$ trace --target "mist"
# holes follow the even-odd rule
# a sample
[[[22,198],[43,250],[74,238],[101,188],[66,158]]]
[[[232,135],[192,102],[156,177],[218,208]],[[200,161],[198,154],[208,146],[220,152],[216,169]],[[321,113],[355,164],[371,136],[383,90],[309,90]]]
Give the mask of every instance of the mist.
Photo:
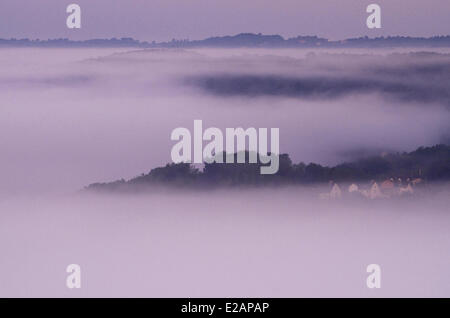
[[[86,297],[447,297],[450,291],[448,274],[450,239],[448,232],[450,217],[448,213],[449,195],[448,186],[434,188],[433,194],[420,198],[389,201],[319,201],[316,193],[326,189],[288,188],[264,190],[158,193],[143,195],[83,195],[7,201],[0,202],[0,269],[0,296]],[[366,287],[366,266],[374,263],[382,266],[381,289],[371,290]],[[68,289],[65,284],[67,265],[73,263],[81,265],[81,289]]]
[[[96,296],[181,297],[299,297],[303,296],[444,297],[450,294],[448,274],[450,241],[449,184],[430,185],[425,195],[387,200],[319,200],[319,194],[330,190],[319,186],[201,191],[162,190],[139,195],[106,195],[79,193],[80,189],[92,183],[132,178],[171,161],[171,131],[178,127],[193,129],[194,119],[201,119],[205,127],[280,128],[280,153],[288,153],[293,161],[331,165],[373,154],[410,151],[450,140],[449,51],[382,50],[198,49],[189,50],[169,49],[130,50],[126,49],[23,49],[0,49],[0,97],[0,297],[25,296],[92,297]],[[80,264],[82,271],[82,289],[72,291],[66,287],[66,266],[73,263]],[[366,287],[366,266],[379,263],[383,271],[381,290],[371,290]]]
[[[280,152],[289,154],[294,162],[316,163],[332,165],[364,156],[384,152],[410,151],[419,147],[448,141],[450,134],[448,71],[449,57],[446,50],[424,53],[401,50],[364,50],[208,49],[183,50],[159,49],[128,51],[124,49],[2,49],[0,53],[0,93],[2,97],[0,112],[0,136],[2,177],[0,181],[0,197],[28,194],[70,193],[93,182],[130,178],[170,162],[170,132],[177,127],[192,129],[194,119],[202,119],[205,127],[257,127],[280,128]]]

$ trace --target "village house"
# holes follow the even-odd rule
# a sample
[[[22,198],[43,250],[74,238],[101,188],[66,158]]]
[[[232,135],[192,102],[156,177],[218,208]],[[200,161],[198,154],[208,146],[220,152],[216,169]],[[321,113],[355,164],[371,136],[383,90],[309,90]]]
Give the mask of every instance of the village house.
[[[355,183],[353,183],[348,186],[347,193],[352,196],[358,195],[364,198],[371,199],[383,199],[397,196],[410,195],[414,194],[414,187],[422,183],[424,181],[420,178],[413,179],[409,178],[405,179],[406,186],[401,178],[394,179],[394,177],[383,181],[379,184],[375,181],[373,179],[367,188],[362,187]],[[320,194],[320,199],[340,199],[345,196],[345,192],[343,192],[338,184],[330,180],[330,185],[332,185],[330,192]]]

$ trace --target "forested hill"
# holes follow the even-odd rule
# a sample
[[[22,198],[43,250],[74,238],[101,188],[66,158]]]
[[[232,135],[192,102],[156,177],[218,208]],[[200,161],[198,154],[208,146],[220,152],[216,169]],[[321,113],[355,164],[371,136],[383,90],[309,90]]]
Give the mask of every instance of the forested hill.
[[[431,147],[421,147],[411,153],[395,153],[369,157],[352,162],[345,163],[332,167],[323,166],[313,163],[307,164],[303,163],[293,164],[288,154],[281,154],[279,170],[275,175],[260,175],[260,169],[261,163],[229,164],[214,163],[205,165],[202,172],[189,163],[172,164],[153,169],[148,173],[131,179],[127,181],[123,180],[107,183],[95,183],[88,186],[86,190],[115,191],[132,191],[142,189],[151,186],[187,187],[192,188],[242,186],[252,187],[270,185],[285,185],[323,183],[331,181],[338,182],[361,182],[373,180],[380,181],[390,178],[421,178],[428,182],[439,181],[450,181],[450,146],[441,144]]]

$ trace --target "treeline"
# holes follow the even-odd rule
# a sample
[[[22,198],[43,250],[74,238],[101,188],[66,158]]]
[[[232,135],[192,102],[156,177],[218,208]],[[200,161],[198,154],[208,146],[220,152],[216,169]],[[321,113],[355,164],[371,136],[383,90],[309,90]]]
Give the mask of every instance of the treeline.
[[[316,47],[339,48],[412,47],[450,47],[450,36],[416,37],[394,36],[370,38],[368,36],[334,41],[314,36],[299,36],[286,39],[279,35],[268,35],[248,33],[241,33],[236,35],[230,36],[210,37],[202,40],[176,39],[165,42],[149,42],[136,40],[128,37],[120,38],[83,40],[76,41],[65,38],[43,40],[35,39],[0,39],[0,47],[123,47],[146,48],[171,48],[214,47],[229,48],[248,47],[279,48],[312,48]]]
[[[128,181],[120,180],[109,183],[95,183],[88,186],[88,190],[114,191],[129,190],[135,190],[151,186],[202,187],[255,186],[304,184],[323,183],[331,181],[338,182],[351,182],[380,181],[390,178],[420,178],[430,182],[435,181],[450,181],[450,145],[438,145],[431,147],[421,147],[411,153],[396,153],[369,157],[352,162],[340,164],[333,167],[328,167],[313,163],[307,164],[303,163],[293,164],[287,153],[279,156],[279,171],[273,175],[260,175],[260,169],[261,163],[237,163],[231,164],[215,163],[205,164],[203,172],[188,163],[171,164],[153,169],[148,174],[144,174]],[[248,161],[248,151],[245,157]]]

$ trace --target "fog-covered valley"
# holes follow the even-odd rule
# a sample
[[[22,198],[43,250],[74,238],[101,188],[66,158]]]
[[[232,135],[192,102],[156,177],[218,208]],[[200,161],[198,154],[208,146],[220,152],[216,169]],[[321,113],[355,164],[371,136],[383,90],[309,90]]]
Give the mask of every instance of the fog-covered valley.
[[[450,225],[448,186],[435,191],[431,197],[390,201],[320,201],[309,188],[288,188],[265,190],[159,193],[140,195],[85,195],[4,201],[0,203],[0,296],[53,296],[76,297],[82,296],[193,297],[389,297],[448,297],[450,283],[448,275],[450,240],[448,229]],[[73,263],[81,265],[81,289],[67,289],[65,267]],[[379,264],[381,268],[381,288],[372,290],[366,286],[368,264]]]
[[[449,184],[429,185],[425,195],[387,200],[319,200],[319,194],[329,190],[323,185],[253,189],[237,189],[206,191],[157,191],[139,195],[106,195],[78,193],[90,183],[132,178],[171,161],[171,131],[178,126],[192,129],[194,119],[201,119],[206,127],[276,127],[280,129],[280,151],[291,155],[292,161],[333,165],[373,154],[408,151],[450,141],[449,51],[424,53],[402,50],[180,49],[24,49],[0,49],[0,172],[0,296],[167,296],[190,297],[405,296],[448,296],[450,283],[448,276],[450,239]],[[80,264],[82,271],[82,289],[73,291],[66,288],[66,266],[73,263]],[[372,291],[366,287],[366,265],[377,263],[382,267],[382,289]]]

